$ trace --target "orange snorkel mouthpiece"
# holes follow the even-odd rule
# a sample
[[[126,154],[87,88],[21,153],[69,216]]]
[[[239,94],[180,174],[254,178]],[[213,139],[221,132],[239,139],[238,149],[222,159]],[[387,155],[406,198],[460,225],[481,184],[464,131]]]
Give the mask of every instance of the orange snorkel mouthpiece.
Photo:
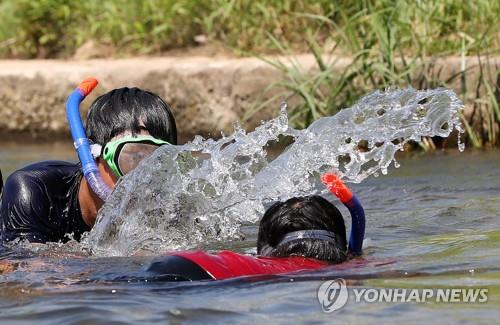
[[[97,86],[98,82],[95,78],[91,77],[88,77],[81,82],[77,88],[80,90],[81,90],[83,96],[86,96]]]
[[[346,203],[352,200],[353,194],[351,191],[343,182],[338,176],[333,173],[326,173],[321,176],[321,180],[330,191],[334,195],[339,198],[342,203]]]

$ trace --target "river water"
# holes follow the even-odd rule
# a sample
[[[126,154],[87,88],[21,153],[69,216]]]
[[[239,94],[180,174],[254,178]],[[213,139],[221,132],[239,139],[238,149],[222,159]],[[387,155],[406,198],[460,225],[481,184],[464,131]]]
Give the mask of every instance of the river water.
[[[400,168],[390,170],[388,175],[372,176],[360,183],[351,186],[366,207],[367,223],[364,258],[311,273],[261,278],[244,278],[214,282],[177,283],[164,281],[144,271],[154,256],[111,257],[88,256],[77,244],[35,246],[22,244],[0,248],[0,322],[8,324],[35,322],[39,324],[58,324],[164,322],[181,323],[185,322],[250,323],[260,322],[297,323],[343,322],[347,323],[456,322],[496,323],[500,315],[500,151],[450,151],[427,154],[416,154],[399,158]],[[417,303],[355,302],[353,290],[364,288],[488,288],[488,303]],[[5,176],[28,162],[50,158],[75,159],[71,147],[64,142],[51,145],[7,144],[0,146],[0,165]],[[349,288],[349,300],[343,308],[330,314],[324,313],[317,299],[317,291],[323,280],[345,278]],[[255,247],[257,227],[252,225],[243,227],[247,239],[223,244],[215,244],[207,249],[231,249],[241,252],[252,252]]]

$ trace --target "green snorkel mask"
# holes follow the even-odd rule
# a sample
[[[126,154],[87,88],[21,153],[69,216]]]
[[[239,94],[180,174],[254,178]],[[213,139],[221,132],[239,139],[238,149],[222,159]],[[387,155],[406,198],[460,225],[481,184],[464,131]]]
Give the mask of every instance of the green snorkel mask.
[[[135,168],[144,159],[152,155],[155,150],[159,147],[169,143],[165,141],[160,140],[148,135],[140,135],[136,136],[126,136],[110,142],[105,145],[102,154],[103,158],[115,174],[120,178]]]

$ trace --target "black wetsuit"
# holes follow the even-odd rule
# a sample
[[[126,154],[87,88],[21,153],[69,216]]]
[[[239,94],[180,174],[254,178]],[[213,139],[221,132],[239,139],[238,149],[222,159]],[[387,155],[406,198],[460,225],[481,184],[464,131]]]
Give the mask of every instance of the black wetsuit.
[[[65,242],[69,240],[68,234],[72,234],[74,239],[79,240],[82,234],[91,229],[84,222],[82,218],[78,198],[79,187],[82,175],[79,165],[60,161],[46,161],[30,165],[11,174],[6,180],[3,190],[3,195],[0,205],[0,241],[11,241],[17,238],[26,239],[32,242]]]
[[[215,279],[209,275],[205,270],[195,263],[183,257],[170,255],[171,256],[163,256],[154,260],[147,268],[147,271],[157,275],[163,276],[166,281],[188,281],[211,280]]]

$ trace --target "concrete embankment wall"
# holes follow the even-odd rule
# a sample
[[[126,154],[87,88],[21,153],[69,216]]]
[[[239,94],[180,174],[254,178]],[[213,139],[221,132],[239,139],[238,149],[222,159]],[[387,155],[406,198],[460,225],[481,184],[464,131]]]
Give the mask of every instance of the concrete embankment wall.
[[[85,77],[94,76],[99,79],[100,85],[84,104],[83,113],[85,117],[89,105],[95,97],[112,89],[127,86],[137,86],[157,93],[172,105],[182,139],[186,140],[197,134],[218,137],[221,131],[230,132],[234,122],[240,120],[257,99],[262,98],[266,87],[281,77],[280,72],[261,60],[253,58],[230,59],[199,57],[185,57],[181,58],[161,57],[106,60],[72,61],[44,60],[8,60],[0,61],[0,136],[4,137],[23,134],[35,137],[68,137],[68,129],[65,116],[64,105],[66,98],[72,89]],[[439,71],[439,78],[443,81],[462,70],[461,58],[446,58],[436,62],[434,66],[435,71]],[[249,129],[254,127],[263,119],[267,119],[277,114],[278,108],[276,104],[271,104],[243,125]],[[474,58],[468,58],[466,66],[471,69],[467,72],[467,81],[471,87],[477,83],[478,61]],[[301,55],[296,58],[305,70],[315,68],[314,58],[309,55]],[[341,70],[350,62],[348,58],[340,60],[337,67]],[[460,81],[457,77],[453,87],[460,92]],[[499,67],[499,59],[489,65]]]

